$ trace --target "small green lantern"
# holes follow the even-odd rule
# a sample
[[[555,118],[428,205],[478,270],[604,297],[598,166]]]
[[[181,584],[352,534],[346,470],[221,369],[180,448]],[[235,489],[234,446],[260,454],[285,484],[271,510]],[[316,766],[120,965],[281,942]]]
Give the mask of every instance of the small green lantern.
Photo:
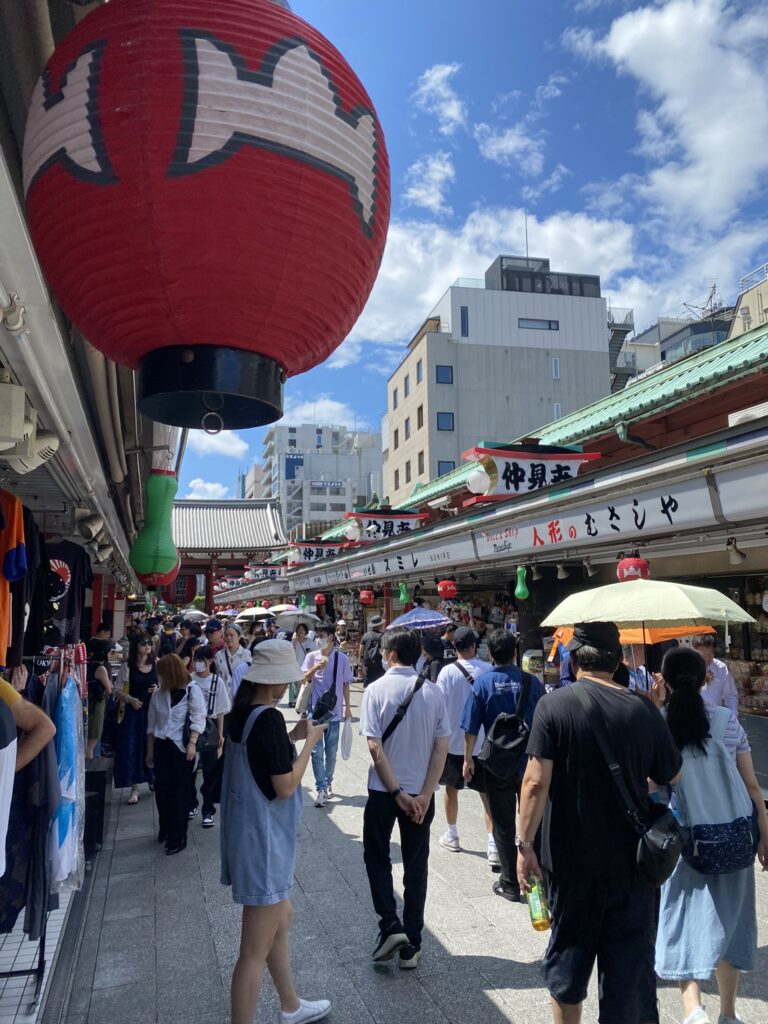
[[[529,598],[529,591],[526,582],[526,567],[521,565],[517,568],[516,573],[517,581],[514,593],[515,598],[519,600],[525,600]]]
[[[306,595],[302,593],[299,599],[298,605],[301,610],[305,610],[308,606],[308,601]]]
[[[401,582],[399,585],[399,601],[404,604],[407,604],[409,601],[409,596],[407,587],[405,583]]]

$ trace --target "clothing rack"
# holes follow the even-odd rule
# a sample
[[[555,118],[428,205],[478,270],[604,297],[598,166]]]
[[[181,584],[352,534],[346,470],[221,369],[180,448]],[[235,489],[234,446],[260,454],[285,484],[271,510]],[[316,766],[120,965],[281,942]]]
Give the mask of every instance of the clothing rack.
[[[36,1009],[40,1002],[46,967],[46,939],[48,914],[46,914],[41,936],[39,940],[37,965],[31,968],[6,971],[0,971],[0,980],[21,977],[36,977],[35,988],[32,1000],[29,1005],[30,1011]]]

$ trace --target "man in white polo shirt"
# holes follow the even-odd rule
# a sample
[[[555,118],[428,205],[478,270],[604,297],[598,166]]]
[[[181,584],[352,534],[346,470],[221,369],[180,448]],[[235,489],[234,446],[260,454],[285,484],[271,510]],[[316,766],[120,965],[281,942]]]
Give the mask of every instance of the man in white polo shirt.
[[[377,962],[389,961],[399,949],[400,969],[414,969],[419,963],[427,888],[430,826],[434,816],[434,795],[445,761],[451,729],[447,720],[443,698],[437,688],[416,674],[414,666],[422,651],[419,633],[402,627],[383,632],[381,650],[389,671],[366,687],[361,705],[360,732],[366,737],[373,763],[369,771],[368,796],[364,814],[363,844],[365,861],[374,907],[379,917],[379,941],[371,957]],[[401,923],[394,894],[390,850],[392,831],[398,821],[404,873],[404,909]]]

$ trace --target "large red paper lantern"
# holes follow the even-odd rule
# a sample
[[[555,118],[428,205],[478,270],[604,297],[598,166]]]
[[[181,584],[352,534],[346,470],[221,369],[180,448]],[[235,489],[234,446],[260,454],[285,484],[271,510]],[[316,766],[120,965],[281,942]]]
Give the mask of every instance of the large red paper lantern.
[[[617,566],[617,577],[619,581],[626,581],[638,579],[648,579],[650,576],[650,566],[647,560],[637,557],[628,557],[622,559]]]
[[[437,592],[440,597],[444,599],[455,599],[458,593],[458,588],[456,583],[454,580],[446,579],[437,583]]]
[[[326,605],[326,597],[324,593],[317,593],[314,598],[314,602],[316,606],[322,605]]]
[[[383,253],[389,217],[389,166],[381,128],[369,97],[342,55],[317,31],[277,0],[111,0],[84,19],[58,46],[33,94],[24,144],[24,184],[30,228],[40,260],[63,308],[92,344],[110,358],[139,370],[139,406],[145,414],[164,423],[215,430],[270,423],[281,416],[283,382],[326,359],[349,332],[371,291]]]
[[[368,606],[374,603],[375,597],[374,593],[369,590],[361,590],[359,598],[361,605]]]

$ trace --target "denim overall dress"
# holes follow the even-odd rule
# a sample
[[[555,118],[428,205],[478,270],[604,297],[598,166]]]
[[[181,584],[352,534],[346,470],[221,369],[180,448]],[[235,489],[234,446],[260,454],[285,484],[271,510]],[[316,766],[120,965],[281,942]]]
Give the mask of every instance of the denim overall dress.
[[[267,799],[253,778],[248,759],[247,741],[256,719],[268,706],[256,706],[250,714],[239,743],[227,737],[222,787],[221,816],[221,883],[232,886],[233,900],[240,905],[263,906],[276,904],[290,897],[293,885],[297,835],[302,803],[301,785],[289,799]]]

